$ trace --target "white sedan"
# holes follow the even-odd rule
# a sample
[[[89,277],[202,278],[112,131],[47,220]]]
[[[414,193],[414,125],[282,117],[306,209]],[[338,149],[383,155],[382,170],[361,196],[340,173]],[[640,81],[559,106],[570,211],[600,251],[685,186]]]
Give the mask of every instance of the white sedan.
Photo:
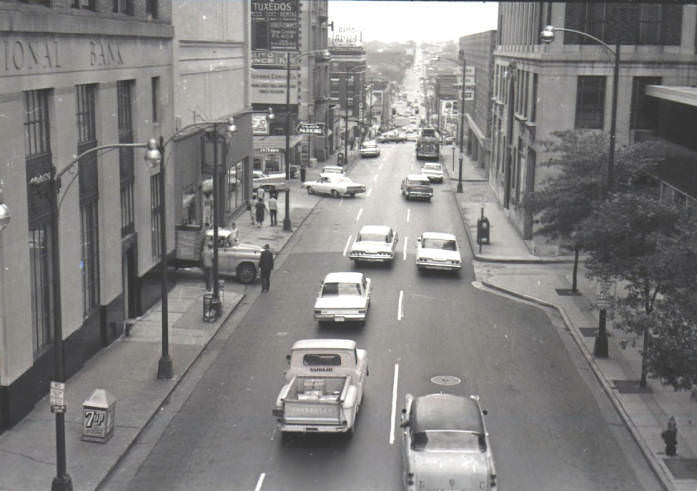
[[[335,321],[333,322],[357,321],[363,324],[367,316],[370,303],[371,289],[371,280],[362,273],[356,272],[336,272],[327,274],[321,284],[320,290],[314,305],[314,318],[320,322]]]
[[[428,177],[429,181],[433,182],[442,183],[444,179],[444,175],[441,163],[425,163],[422,168],[420,172]]]
[[[363,193],[367,190],[365,185],[353,182],[349,177],[338,175],[326,175],[320,176],[316,181],[307,181],[303,183],[307,190],[308,194],[326,194],[336,198],[343,196],[353,197],[359,193]]]
[[[398,239],[398,234],[390,226],[382,225],[365,225],[361,229],[352,245],[349,254],[349,258],[357,264],[361,261],[367,261],[390,262],[394,259],[396,246]]]
[[[380,154],[380,150],[376,141],[374,139],[369,141],[365,141],[361,146],[359,152],[361,157],[378,157]]]
[[[255,192],[259,187],[269,192],[286,191],[289,187],[284,173],[267,174],[259,170],[253,170],[252,187]]]
[[[456,238],[453,234],[434,232],[423,232],[417,239],[416,265],[419,270],[424,269],[432,269],[456,271],[460,270],[462,266],[461,258]]]

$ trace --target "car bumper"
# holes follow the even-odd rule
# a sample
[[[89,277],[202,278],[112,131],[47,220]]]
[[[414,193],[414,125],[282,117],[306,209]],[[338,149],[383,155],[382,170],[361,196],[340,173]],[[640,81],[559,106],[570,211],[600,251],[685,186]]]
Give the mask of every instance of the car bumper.
[[[378,152],[360,152],[360,156],[363,157],[377,157],[381,154]]]
[[[448,261],[439,261],[429,260],[417,259],[416,264],[419,268],[442,270],[456,271],[461,269],[462,265],[461,263],[452,263]]]
[[[285,433],[346,433],[351,429],[347,423],[336,425],[316,425],[294,424],[279,423],[280,430]]]
[[[388,262],[394,260],[394,254],[376,254],[354,253],[350,253],[348,257],[352,260],[357,260],[369,262]]]
[[[411,192],[407,191],[406,196],[409,198],[430,199],[431,199],[433,195],[432,193],[418,192]]]
[[[443,181],[443,176],[427,176],[429,180],[429,181],[433,182],[442,183]]]
[[[332,312],[319,312],[315,311],[314,316],[315,320],[322,321],[344,322],[345,321],[361,321],[366,320],[367,312],[360,312],[356,313],[354,312],[350,313]]]

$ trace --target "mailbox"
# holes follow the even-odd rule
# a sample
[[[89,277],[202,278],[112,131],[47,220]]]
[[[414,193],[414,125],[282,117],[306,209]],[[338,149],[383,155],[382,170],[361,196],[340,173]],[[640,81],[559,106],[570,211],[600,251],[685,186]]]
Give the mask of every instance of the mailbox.
[[[107,442],[112,436],[114,425],[116,404],[116,400],[114,396],[104,389],[95,389],[89,398],[83,402],[82,409],[82,440],[103,443]]]
[[[490,224],[488,218],[483,216],[477,220],[477,243],[481,244],[485,242],[486,244],[490,244]]]

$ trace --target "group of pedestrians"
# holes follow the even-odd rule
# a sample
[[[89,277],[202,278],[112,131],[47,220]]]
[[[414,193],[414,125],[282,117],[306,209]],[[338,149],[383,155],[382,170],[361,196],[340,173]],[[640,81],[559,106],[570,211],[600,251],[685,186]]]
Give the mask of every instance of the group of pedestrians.
[[[277,192],[271,192],[268,201],[264,200],[265,196],[265,192],[262,187],[257,190],[257,197],[254,203],[251,199],[247,203],[247,211],[249,212],[252,225],[262,226],[265,219],[266,212],[268,209],[270,220],[270,226],[277,226],[277,213],[278,209]]]

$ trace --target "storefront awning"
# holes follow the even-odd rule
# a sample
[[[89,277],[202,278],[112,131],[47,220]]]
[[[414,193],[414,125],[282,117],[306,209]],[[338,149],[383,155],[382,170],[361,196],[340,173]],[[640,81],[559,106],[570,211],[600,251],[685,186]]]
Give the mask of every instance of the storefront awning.
[[[271,136],[253,136],[253,143],[255,154],[266,153],[283,153],[285,150],[285,145],[286,137],[281,135],[273,135]],[[292,148],[302,141],[303,135],[291,135],[289,138],[289,147]]]
[[[697,107],[697,87],[683,86],[651,85],[647,85],[646,88],[646,95],[665,100],[694,107]]]

